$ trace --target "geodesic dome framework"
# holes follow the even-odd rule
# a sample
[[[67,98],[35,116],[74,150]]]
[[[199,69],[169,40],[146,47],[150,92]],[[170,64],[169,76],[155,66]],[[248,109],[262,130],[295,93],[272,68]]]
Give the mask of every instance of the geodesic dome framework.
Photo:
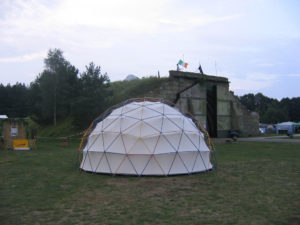
[[[216,163],[215,152],[212,144],[209,138],[205,141],[208,136],[207,132],[192,117],[182,113],[173,105],[162,100],[156,99],[144,98],[142,99],[130,99],[108,110],[102,115],[93,121],[93,122],[83,138],[79,150],[79,159],[78,164],[81,170],[97,173],[119,174],[140,176],[145,175],[164,175],[188,174],[207,171],[213,168]]]

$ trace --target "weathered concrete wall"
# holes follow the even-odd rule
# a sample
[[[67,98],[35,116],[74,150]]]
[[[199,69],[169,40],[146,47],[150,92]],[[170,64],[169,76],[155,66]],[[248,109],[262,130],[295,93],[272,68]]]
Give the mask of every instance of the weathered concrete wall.
[[[227,137],[230,130],[239,130],[243,136],[257,135],[258,133],[259,118],[257,113],[248,111],[239,101],[237,97],[233,93],[229,91],[229,82],[227,78],[223,77],[211,76],[179,71],[170,71],[169,80],[160,87],[148,93],[149,97],[163,98],[177,104],[181,110],[191,112],[201,124],[205,126],[207,122],[207,87],[216,86],[217,124],[217,137]]]
[[[231,106],[229,96],[229,82],[225,83],[223,83],[217,84],[217,133],[218,137],[227,137],[229,133],[230,130],[232,130],[231,125],[232,120],[231,115]]]
[[[237,130],[240,131],[242,136],[254,136],[259,135],[259,114],[255,112],[249,111],[245,106],[240,103],[238,98],[232,93],[234,92],[229,92],[231,96],[232,106],[232,112],[231,110],[232,118],[232,122],[231,126],[233,130]]]
[[[181,93],[177,103],[182,110],[186,110],[195,116],[195,117],[202,125],[206,124],[206,89],[205,85],[201,84],[195,84],[195,85]]]

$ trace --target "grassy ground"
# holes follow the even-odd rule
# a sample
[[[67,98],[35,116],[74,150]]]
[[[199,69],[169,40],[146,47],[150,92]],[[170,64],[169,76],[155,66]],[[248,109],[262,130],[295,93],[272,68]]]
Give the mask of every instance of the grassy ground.
[[[288,224],[300,224],[300,161],[300,145],[285,143],[220,143],[216,144],[219,171],[185,176],[155,177],[134,177],[114,176],[85,173],[74,169],[78,143],[72,143],[67,147],[63,147],[55,142],[40,142],[37,150],[23,151],[12,151],[0,150],[0,224],[149,224]]]

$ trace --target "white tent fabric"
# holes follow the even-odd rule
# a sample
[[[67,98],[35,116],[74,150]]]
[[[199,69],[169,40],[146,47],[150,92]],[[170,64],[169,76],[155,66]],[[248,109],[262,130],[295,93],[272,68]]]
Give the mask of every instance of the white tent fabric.
[[[294,128],[293,129],[294,122],[281,122],[283,123],[278,123],[276,126],[276,132],[277,134],[281,132],[279,131],[284,131],[288,132],[289,130],[293,130]]]
[[[140,102],[134,101],[116,108],[98,122],[94,124],[94,127],[87,137],[86,142],[82,149],[82,160],[80,166],[81,170],[99,173],[136,175],[162,175],[187,174],[205,171],[212,169],[212,165],[210,161],[210,151],[205,142],[203,133],[197,127],[190,117],[185,116],[177,109],[161,102],[144,101]]]

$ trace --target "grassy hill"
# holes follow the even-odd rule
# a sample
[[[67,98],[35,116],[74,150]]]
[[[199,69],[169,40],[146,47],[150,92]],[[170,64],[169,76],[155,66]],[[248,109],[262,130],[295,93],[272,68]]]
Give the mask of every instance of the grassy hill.
[[[31,127],[32,128],[36,130],[38,138],[39,137],[63,137],[79,133],[80,132],[84,130],[75,126],[72,118],[69,117],[63,120],[59,121],[58,121],[56,126],[52,125],[53,124],[47,125],[39,125],[30,119],[29,125],[31,131]]]
[[[148,77],[150,78],[145,78],[132,80],[128,81],[120,81],[112,82],[110,88],[110,90],[113,94],[111,98],[110,99],[111,104],[116,104],[121,102],[127,99],[133,98],[144,97],[148,97],[144,95],[150,91],[159,88],[162,84],[168,80],[168,78],[166,78]]]

